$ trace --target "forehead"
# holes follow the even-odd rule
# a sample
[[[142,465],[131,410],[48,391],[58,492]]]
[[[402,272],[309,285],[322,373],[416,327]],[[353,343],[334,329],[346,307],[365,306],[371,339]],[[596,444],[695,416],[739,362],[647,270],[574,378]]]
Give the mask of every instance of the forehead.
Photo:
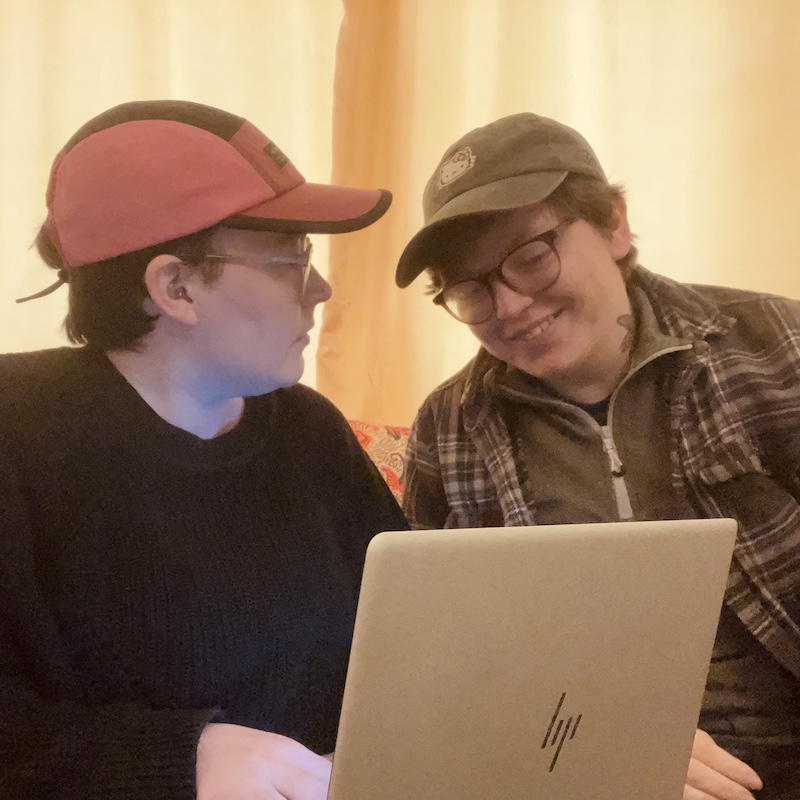
[[[280,252],[301,250],[306,238],[305,233],[283,233],[267,231],[257,231],[228,228],[223,227],[214,232],[212,239],[213,248],[218,252],[237,254],[260,253],[274,251]]]

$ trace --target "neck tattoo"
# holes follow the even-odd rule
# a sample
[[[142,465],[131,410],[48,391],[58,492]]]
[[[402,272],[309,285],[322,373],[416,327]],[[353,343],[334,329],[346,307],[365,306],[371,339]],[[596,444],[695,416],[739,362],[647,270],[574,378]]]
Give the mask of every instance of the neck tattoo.
[[[615,382],[615,387],[619,385],[626,376],[630,368],[632,359],[635,328],[635,320],[632,314],[624,314],[617,318],[617,322],[626,332],[621,343],[620,350],[626,357]]]
[[[632,352],[635,326],[635,321],[632,314],[624,314],[617,318],[617,324],[621,326],[626,332],[621,343],[621,351],[629,353]]]

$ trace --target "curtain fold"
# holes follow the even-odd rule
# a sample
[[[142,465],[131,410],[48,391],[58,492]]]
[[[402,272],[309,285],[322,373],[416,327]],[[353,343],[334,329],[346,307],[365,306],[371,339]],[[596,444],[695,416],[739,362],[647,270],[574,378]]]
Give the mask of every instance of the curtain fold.
[[[416,0],[344,0],[345,13],[339,36],[334,93],[333,139],[333,181],[392,190],[394,203],[384,219],[360,232],[330,239],[329,275],[333,285],[333,298],[324,306],[317,362],[317,387],[350,418],[390,423],[403,418],[404,410],[397,391],[397,379],[412,380],[417,371],[416,342],[409,339],[405,348],[397,338],[404,330],[407,318],[416,313],[415,297],[400,292],[393,284],[393,267],[407,231],[416,222],[410,201],[414,188],[407,185],[415,143],[413,137]]]

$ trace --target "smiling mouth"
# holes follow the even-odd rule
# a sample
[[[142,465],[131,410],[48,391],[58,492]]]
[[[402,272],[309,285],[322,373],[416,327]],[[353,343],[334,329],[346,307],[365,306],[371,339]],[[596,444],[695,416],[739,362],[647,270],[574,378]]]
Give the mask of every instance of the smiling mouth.
[[[538,337],[551,326],[556,319],[561,315],[563,309],[548,316],[534,327],[526,328],[508,337],[509,341],[526,341],[534,339]]]

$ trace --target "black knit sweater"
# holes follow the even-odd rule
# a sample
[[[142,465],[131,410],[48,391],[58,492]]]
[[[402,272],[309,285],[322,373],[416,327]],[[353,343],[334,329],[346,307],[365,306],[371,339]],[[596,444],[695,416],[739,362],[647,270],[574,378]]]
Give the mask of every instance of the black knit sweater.
[[[364,551],[374,533],[407,526],[393,498],[340,414],[318,394],[300,385],[248,400],[239,426],[217,439],[202,440],[165,422],[151,410],[101,353],[68,349],[0,357],[0,798],[193,799],[196,743],[206,722],[222,720],[289,735],[320,753],[333,750]]]

